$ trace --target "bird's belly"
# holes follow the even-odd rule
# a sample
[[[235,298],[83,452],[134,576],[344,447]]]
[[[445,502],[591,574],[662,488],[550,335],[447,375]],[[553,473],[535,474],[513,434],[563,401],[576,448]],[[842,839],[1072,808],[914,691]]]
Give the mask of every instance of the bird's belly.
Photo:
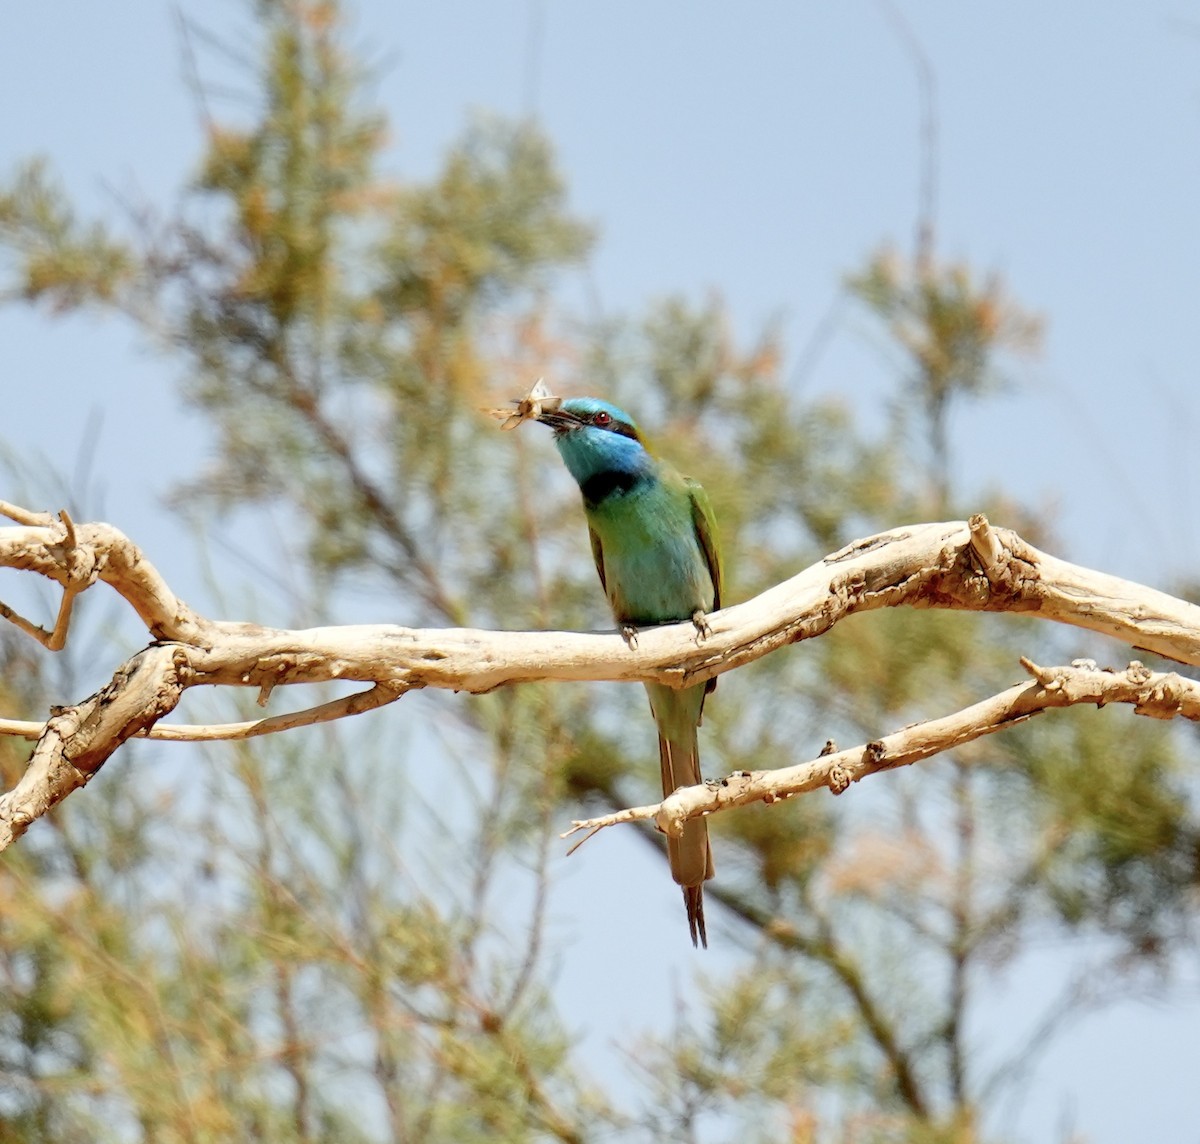
[[[714,590],[706,559],[700,547],[689,512],[685,523],[673,528],[650,513],[611,513],[613,519],[593,521],[602,543],[605,583],[609,601],[617,621],[639,624],[662,623],[690,618],[696,610],[711,611],[713,603]]]

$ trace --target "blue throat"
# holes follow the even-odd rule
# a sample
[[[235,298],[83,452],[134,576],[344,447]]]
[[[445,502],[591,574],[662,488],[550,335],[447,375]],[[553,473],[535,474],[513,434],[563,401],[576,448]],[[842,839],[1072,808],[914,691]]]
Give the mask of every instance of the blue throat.
[[[596,507],[614,495],[624,495],[655,476],[657,464],[638,439],[612,430],[585,424],[556,434],[555,443],[566,466],[579,485],[586,504]],[[584,412],[602,408],[626,421],[626,416],[614,407],[593,399],[571,399],[564,403],[564,408]]]

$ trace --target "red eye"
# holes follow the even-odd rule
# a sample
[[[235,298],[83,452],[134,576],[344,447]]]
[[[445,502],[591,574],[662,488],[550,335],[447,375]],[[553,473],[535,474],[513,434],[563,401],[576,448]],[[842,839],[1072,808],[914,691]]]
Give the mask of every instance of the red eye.
[[[605,411],[598,411],[593,418],[593,422],[598,426],[606,426],[610,424],[612,420],[611,415]]]

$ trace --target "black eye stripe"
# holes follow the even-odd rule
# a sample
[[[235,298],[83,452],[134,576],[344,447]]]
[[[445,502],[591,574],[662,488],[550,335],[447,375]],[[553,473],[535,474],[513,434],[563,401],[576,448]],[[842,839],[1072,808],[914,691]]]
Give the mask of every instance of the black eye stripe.
[[[641,440],[638,432],[632,424],[615,417],[606,410],[599,410],[586,415],[582,419],[585,423],[608,432],[616,433],[634,440]]]
[[[638,437],[636,430],[628,423],[614,419],[601,427],[607,430],[636,440]]]

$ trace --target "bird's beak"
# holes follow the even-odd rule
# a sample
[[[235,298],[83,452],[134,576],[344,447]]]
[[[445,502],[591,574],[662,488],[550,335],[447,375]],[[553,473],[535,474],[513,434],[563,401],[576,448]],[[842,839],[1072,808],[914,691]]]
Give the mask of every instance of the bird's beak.
[[[561,409],[545,409],[538,413],[536,420],[551,427],[557,436],[579,427],[583,423],[577,415]]]

